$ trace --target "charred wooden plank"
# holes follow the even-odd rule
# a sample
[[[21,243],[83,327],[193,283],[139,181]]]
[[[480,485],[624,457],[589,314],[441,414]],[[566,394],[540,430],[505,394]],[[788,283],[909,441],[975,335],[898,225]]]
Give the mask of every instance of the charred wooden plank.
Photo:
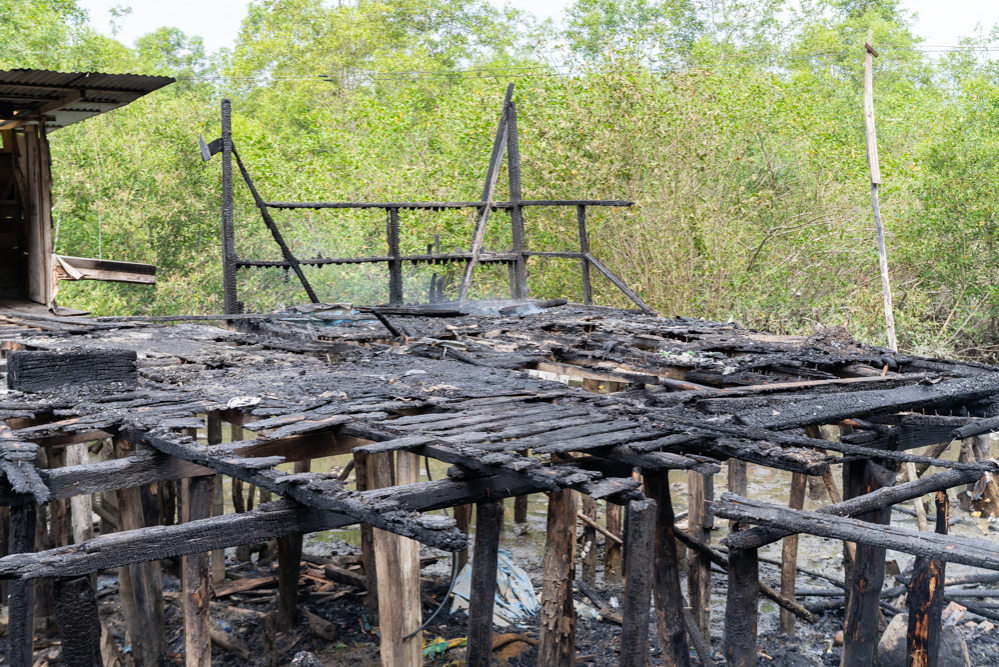
[[[930,493],[977,481],[979,474],[975,471],[950,470],[892,487],[885,487],[871,493],[853,498],[842,502],[817,508],[814,512],[841,516],[852,516],[869,512],[920,497]],[[767,526],[759,526],[754,528],[729,535],[723,542],[731,548],[758,548],[778,540],[789,533],[789,531]]]
[[[886,525],[872,526],[869,522],[817,512],[798,511],[725,493],[715,504],[716,515],[745,522],[778,527],[790,531],[815,535],[834,539],[860,542],[877,547],[993,570],[999,570],[999,546],[987,541],[951,535],[944,536]],[[731,546],[731,538],[726,542]]]
[[[138,383],[137,353],[133,350],[81,348],[61,351],[31,351],[21,350],[11,351],[7,358],[7,382],[9,388],[27,392],[36,392],[72,386],[91,385],[105,385],[112,383],[134,386]]]

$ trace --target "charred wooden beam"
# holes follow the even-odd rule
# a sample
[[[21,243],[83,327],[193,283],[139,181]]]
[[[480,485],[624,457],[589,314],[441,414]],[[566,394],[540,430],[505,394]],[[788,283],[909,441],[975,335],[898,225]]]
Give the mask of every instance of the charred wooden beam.
[[[472,667],[489,667],[492,663],[492,645],[493,613],[496,590],[496,576],[499,541],[502,526],[503,508],[502,503],[488,502],[477,504],[476,539],[475,557],[473,562],[470,599],[469,604],[467,666]]]
[[[865,543],[869,545],[986,569],[999,570],[999,546],[983,540],[951,535],[944,536],[886,525],[872,526],[869,522],[817,512],[796,511],[783,507],[725,493],[715,504],[715,512],[720,516],[746,522],[778,527],[789,531]],[[733,539],[729,538],[727,542],[731,549]]]
[[[746,550],[732,549],[729,556],[729,577],[723,640],[723,649],[727,665],[731,667],[755,667],[757,663],[757,651],[759,576],[757,554],[756,549]]]
[[[132,387],[138,383],[137,365],[137,354],[134,350],[102,349],[76,349],[63,351],[35,351],[19,350],[10,352],[7,358],[7,382],[9,388],[27,392],[34,392],[79,385],[106,385],[113,382]]]
[[[30,667],[34,664],[33,651],[34,625],[34,581],[11,581],[8,585],[8,625],[9,645],[7,657],[13,667]],[[8,555],[4,558],[32,557],[35,547],[35,539],[37,506],[28,498],[21,505],[10,508],[8,543]]]
[[[649,606],[653,574],[653,557],[657,510],[655,501],[647,500],[631,501],[626,507],[626,534],[625,588],[622,615],[621,648],[619,663],[620,667],[645,667],[649,658],[648,642]]]
[[[816,513],[844,516],[853,516],[870,512],[935,492],[975,481],[981,476],[976,471],[950,470],[892,487],[885,487],[868,494],[816,509]],[[723,542],[731,548],[758,548],[779,540],[789,532],[769,526],[760,526],[729,535]]]
[[[576,496],[574,491],[568,489],[549,493],[547,535],[543,563],[545,574],[539,618],[540,627],[537,664],[541,667],[575,667],[575,615],[572,591],[575,557]]]
[[[918,556],[913,567],[913,572],[908,592],[908,602],[909,614],[907,634],[907,645],[908,667],[937,667],[944,602],[945,562]],[[936,533],[944,535],[948,533],[949,501],[946,493],[941,491],[936,493],[936,506],[937,510]]]

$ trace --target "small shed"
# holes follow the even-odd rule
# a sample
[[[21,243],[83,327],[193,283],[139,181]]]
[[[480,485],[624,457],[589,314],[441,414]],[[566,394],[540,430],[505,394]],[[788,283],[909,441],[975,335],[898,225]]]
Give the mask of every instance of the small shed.
[[[155,268],[146,264],[54,256],[51,207],[52,170],[48,133],[123,106],[174,81],[171,77],[89,72],[70,73],[28,69],[0,71],[0,300],[19,302],[30,301],[52,307],[59,280],[91,279],[155,284]]]

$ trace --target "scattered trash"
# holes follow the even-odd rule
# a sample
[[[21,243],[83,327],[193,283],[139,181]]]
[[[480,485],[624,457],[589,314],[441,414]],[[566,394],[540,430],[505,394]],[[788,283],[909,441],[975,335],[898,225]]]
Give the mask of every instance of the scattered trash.
[[[494,612],[494,624],[500,627],[505,627],[537,614],[540,608],[533,586],[526,572],[515,564],[509,551],[500,550],[498,554],[497,583]],[[469,605],[472,563],[463,568],[454,587],[454,601],[451,612],[467,609]]]
[[[942,612],[942,622],[945,627],[956,625],[964,615],[967,610],[967,608],[952,600]]]
[[[600,612],[592,607],[586,604],[576,600],[574,600],[574,607],[577,615],[581,617],[593,620],[596,620],[600,618]]]
[[[244,396],[246,397],[236,397],[227,402],[227,409],[236,409],[256,405],[260,403],[261,399],[257,397]]]

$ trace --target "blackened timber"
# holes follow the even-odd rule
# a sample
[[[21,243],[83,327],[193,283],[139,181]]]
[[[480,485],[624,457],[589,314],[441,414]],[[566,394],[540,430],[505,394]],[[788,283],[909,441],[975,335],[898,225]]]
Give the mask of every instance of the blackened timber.
[[[592,305],[592,287],[590,275],[590,267],[586,255],[589,251],[589,243],[588,234],[586,226],[586,207],[583,205],[577,205],[577,219],[580,247],[582,282],[584,301],[584,305]]]
[[[500,534],[502,526],[503,508],[502,503],[486,502],[477,504],[477,511],[475,553],[472,570],[470,599],[469,603],[467,667],[489,667],[492,663],[492,642],[493,612],[495,599],[497,563]]]
[[[692,470],[705,474],[718,474],[721,469],[715,462],[701,458],[697,459],[672,453],[652,451],[643,453],[628,445],[617,445],[599,453],[607,458],[641,468],[646,471],[687,470]]]
[[[953,439],[964,439],[983,434],[994,432],[999,430],[999,417],[991,417],[993,418],[982,419],[954,429],[950,434]]]
[[[688,470],[688,526],[692,538],[705,545],[709,545],[714,524],[714,515],[712,511],[714,496],[713,477]],[[691,605],[691,611],[697,623],[698,630],[710,645],[711,605],[711,571],[709,558],[699,552],[691,551],[688,555],[688,594]]]
[[[233,144],[231,126],[231,101],[223,98],[221,106],[222,174],[222,199],[221,232],[223,263],[223,284],[224,310],[226,314],[236,314],[240,310],[237,299],[236,260],[234,233],[234,209],[232,179],[232,162]]]
[[[795,589],[797,569],[798,534],[783,537],[781,560],[781,594],[788,599],[795,599]],[[799,510],[803,508],[807,481],[807,477],[799,473],[792,473],[789,501],[789,508]],[[795,615],[782,609],[780,613],[780,619],[779,628],[781,633],[794,637],[795,633]]]
[[[856,546],[852,586],[847,604],[846,622],[844,626],[844,643],[841,662],[842,667],[873,664],[878,644],[878,627],[880,611],[880,596],[884,583],[886,551],[884,547],[870,544],[863,540],[855,540]],[[893,485],[895,480],[895,473],[889,471],[873,461],[855,462],[852,466],[863,465],[859,488],[855,495],[865,495],[880,488]],[[881,508],[858,517],[862,521],[883,525],[890,524],[890,508]]]
[[[689,667],[690,662],[683,610],[684,605],[679,578],[680,568],[676,548],[674,517],[670,493],[668,475],[664,473],[645,473],[645,487],[647,496],[656,502],[657,510],[654,549],[654,574],[653,589],[657,627],[664,665],[670,667]]]
[[[625,589],[622,613],[621,648],[619,663],[620,667],[645,667],[649,658],[648,640],[649,606],[653,574],[653,557],[657,510],[654,500],[631,501],[626,507],[626,531]]]
[[[13,667],[30,667],[34,664],[33,651],[34,621],[34,581],[11,581],[8,585],[8,633],[10,640],[7,657]],[[8,555],[4,558],[32,557],[35,546],[37,507],[29,498],[22,505],[10,507],[8,543]]]
[[[87,575],[78,577],[56,579],[54,583],[55,599],[55,608],[61,645],[63,662],[69,667],[103,667],[100,643],[102,633],[96,594]]]
[[[715,513],[719,516],[746,522],[779,527],[789,531],[810,534],[834,539],[863,542],[870,545],[991,570],[999,570],[999,546],[987,541],[952,535],[943,536],[887,525],[872,526],[869,522],[817,512],[796,511],[780,506],[740,497],[726,493],[715,504]]]
[[[852,516],[865,513],[924,496],[930,493],[977,481],[979,474],[975,471],[950,470],[892,487],[884,487],[873,492],[838,503],[817,508],[814,512],[841,516]],[[731,548],[758,548],[779,540],[789,532],[778,528],[760,526],[730,535],[722,541]]]
[[[575,492],[569,489],[550,493],[548,505],[547,534],[543,561],[544,581],[539,619],[539,639],[537,663],[539,667],[575,667],[575,614],[572,590],[574,577],[575,549],[575,534],[577,507]]]
[[[398,208],[390,208],[387,223],[387,237],[389,252],[392,258],[389,262],[389,271],[390,275],[389,286],[389,303],[394,306],[403,305],[403,280],[399,233],[400,235],[399,212]]]
[[[651,314],[655,311],[645,302],[618,277],[594,257],[591,253],[587,252],[584,256],[588,263],[594,267],[610,281],[624,294],[640,308],[643,312]]]
[[[507,141],[509,184],[510,197],[514,205],[510,208],[512,251],[520,257],[514,261],[512,275],[513,279],[512,292],[513,298],[519,300],[526,299],[528,295],[525,249],[525,236],[523,214],[523,208],[520,204],[522,193],[518,122],[516,103],[511,100],[509,105]]]
[[[362,203],[340,202],[267,202],[266,207],[280,209],[308,208],[313,209],[331,208],[352,209],[386,209],[390,208],[409,209],[438,209],[481,208],[488,205],[496,209],[510,209],[518,205],[523,207],[544,206],[583,206],[628,207],[634,203],[626,200],[524,200],[516,202],[505,201],[443,202],[384,202]]]
[[[907,598],[909,613],[907,635],[907,647],[908,667],[937,667],[944,602],[945,562],[940,560],[918,557],[915,561]],[[948,530],[949,502],[947,494],[941,491],[936,493],[936,534],[946,534]]]
[[[211,667],[211,651],[209,605],[210,592],[209,549],[182,555],[181,565],[182,604],[184,624],[185,667]],[[211,518],[215,476],[192,478],[185,486],[187,492],[184,502],[185,526],[204,521],[219,521],[222,517]]]
[[[786,471],[814,476],[822,476],[832,459],[828,456],[806,448],[787,447],[760,440],[754,440],[734,438],[719,438],[715,440],[693,440],[679,448],[695,451],[701,454],[722,458],[732,458]]]
[[[218,457],[212,454],[212,448],[197,447],[180,439],[174,440],[136,431],[129,431],[127,437],[136,442],[143,442],[164,453],[203,465],[219,473],[239,478],[263,490],[289,496],[307,505],[345,513],[354,516],[357,521],[447,550],[453,550],[464,545],[464,537],[439,517],[408,516],[403,513],[382,513],[357,501],[352,493],[345,489],[344,483],[335,479],[326,479],[319,475],[313,481],[301,480],[269,468],[278,461],[260,460],[265,469],[256,469],[253,459],[242,459],[236,456]]]
[[[999,379],[993,376],[944,380],[935,384],[920,384],[892,389],[831,394],[797,404],[784,404],[779,411],[768,407],[736,413],[737,420],[747,425],[761,428],[782,429],[837,422],[851,417],[860,418],[880,413],[919,409],[928,409],[983,399],[995,394],[999,389]]]
[[[746,550],[732,549],[729,555],[728,585],[723,642],[723,652],[728,667],[755,667],[757,663],[757,649],[759,578],[758,558],[756,549]]]
[[[114,382],[134,386],[138,380],[136,363],[138,354],[133,350],[117,349],[77,349],[62,351],[41,351],[13,350],[7,355],[7,383],[9,388],[27,392],[35,392],[75,385],[103,385]]]

